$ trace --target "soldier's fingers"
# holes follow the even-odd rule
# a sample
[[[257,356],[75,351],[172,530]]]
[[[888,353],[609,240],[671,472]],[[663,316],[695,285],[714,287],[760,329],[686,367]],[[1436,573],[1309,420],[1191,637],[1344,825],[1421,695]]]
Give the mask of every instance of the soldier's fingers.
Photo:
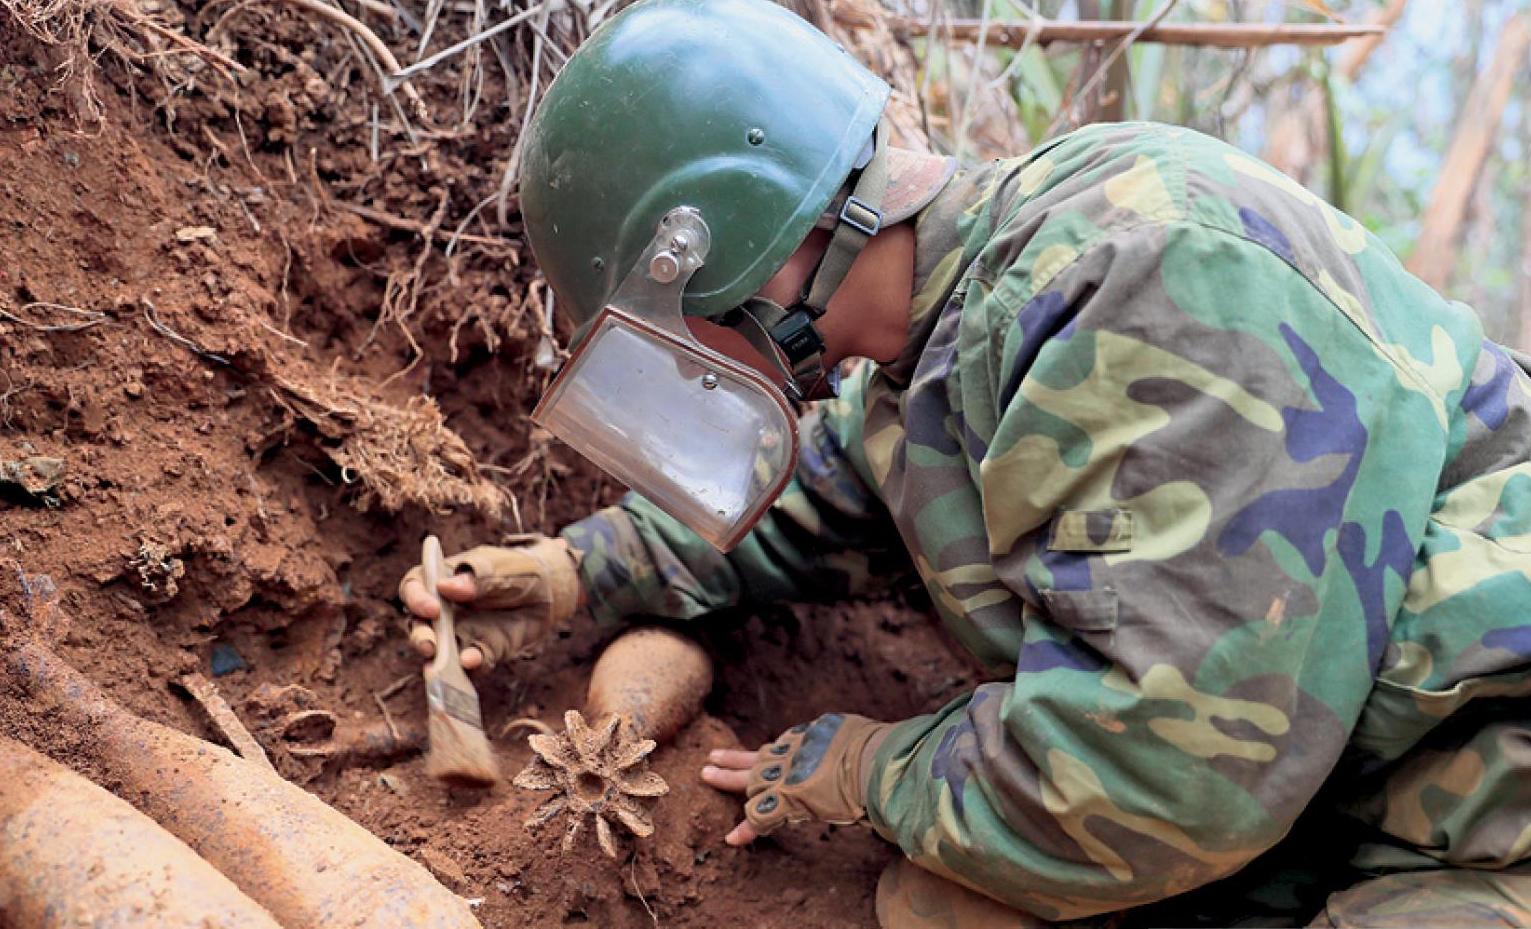
[[[701,779],[709,785],[717,789],[730,792],[743,793],[746,789],[750,773],[748,769],[727,769],[708,764],[701,769]]]
[[[460,653],[460,661],[463,668],[469,671],[475,670],[482,666],[484,661],[484,657],[480,648],[476,646],[470,646],[463,649]]]
[[[719,749],[710,751],[708,759],[711,764],[721,768],[748,771],[755,765],[758,759],[758,751],[753,751],[726,749]]]
[[[460,573],[438,581],[438,589],[442,597],[455,602],[470,602],[478,596],[478,591],[475,577],[470,573]]]
[[[424,585],[421,581],[412,578],[405,583],[401,592],[401,598],[406,608],[413,614],[421,619],[434,620],[439,613],[439,605],[437,599],[426,592]]]
[[[414,624],[410,630],[409,637],[411,643],[418,653],[427,659],[435,656],[435,635],[431,626],[424,624]]]
[[[742,821],[725,836],[725,843],[736,847],[746,845],[758,838],[758,834],[753,826],[747,821]]]

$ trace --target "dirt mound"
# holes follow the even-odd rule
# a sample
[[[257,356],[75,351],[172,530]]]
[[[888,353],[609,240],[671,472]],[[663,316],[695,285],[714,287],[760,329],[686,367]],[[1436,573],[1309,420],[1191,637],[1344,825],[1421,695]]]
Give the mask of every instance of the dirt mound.
[[[106,115],[97,117],[59,76],[62,50],[0,26],[0,608],[14,624],[26,616],[20,572],[49,574],[72,620],[59,645],[64,656],[136,713],[209,738],[214,734],[169,683],[192,670],[208,675],[266,744],[279,768],[421,862],[479,907],[485,926],[829,925],[870,924],[873,881],[891,852],[863,829],[806,828],[741,853],[720,843],[739,807],[695,780],[707,748],[764,741],[786,726],[833,708],[893,719],[933,708],[970,681],[917,612],[891,603],[715,618],[701,632],[719,667],[707,713],[654,759],[673,790],[656,807],[656,835],[609,861],[590,840],[564,855],[555,834],[528,832],[521,824],[543,798],[505,786],[486,795],[448,792],[425,778],[408,733],[418,733],[424,701],[392,591],[426,531],[440,532],[449,550],[522,529],[551,531],[618,492],[579,459],[535,434],[525,416],[547,378],[546,303],[514,222],[491,222],[528,87],[509,87],[490,55],[552,56],[516,38],[457,71],[424,74],[413,83],[440,123],[425,124],[379,95],[367,48],[284,5],[143,3],[133,8],[176,35],[192,35],[229,63],[173,51],[174,41],[93,6],[132,68],[107,62],[91,91]],[[533,660],[502,669],[483,684],[484,709],[507,772],[528,762],[523,732],[498,733],[504,721],[528,715],[553,723],[582,700],[587,671],[608,633],[582,625]],[[0,729],[69,764],[72,738],[0,689]],[[332,731],[391,732],[389,747],[339,758],[311,750]]]

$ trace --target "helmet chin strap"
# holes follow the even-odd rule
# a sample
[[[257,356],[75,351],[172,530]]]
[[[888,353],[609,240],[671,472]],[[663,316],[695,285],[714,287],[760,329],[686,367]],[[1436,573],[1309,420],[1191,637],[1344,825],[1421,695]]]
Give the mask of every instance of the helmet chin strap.
[[[795,401],[821,399],[838,395],[839,377],[838,366],[824,364],[825,343],[815,324],[842,283],[867,242],[881,230],[882,216],[881,205],[888,181],[887,128],[880,124],[875,131],[872,157],[861,170],[837,217],[832,237],[800,300],[787,307],[759,296],[750,298],[731,316],[722,321],[740,331],[755,349],[778,366],[785,379],[784,389]]]

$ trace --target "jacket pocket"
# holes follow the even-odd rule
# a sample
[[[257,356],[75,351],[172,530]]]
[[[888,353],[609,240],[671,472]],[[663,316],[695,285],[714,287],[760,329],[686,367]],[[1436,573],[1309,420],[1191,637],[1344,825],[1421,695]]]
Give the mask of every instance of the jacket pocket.
[[[1051,617],[1061,626],[1079,633],[1108,634],[1116,629],[1119,612],[1118,593],[1103,555],[1130,551],[1133,544],[1133,520],[1130,510],[1113,509],[1067,510],[1056,513],[1049,532],[1044,563],[1048,563],[1056,580],[1061,575],[1088,573],[1088,584],[1055,586],[1039,591]]]

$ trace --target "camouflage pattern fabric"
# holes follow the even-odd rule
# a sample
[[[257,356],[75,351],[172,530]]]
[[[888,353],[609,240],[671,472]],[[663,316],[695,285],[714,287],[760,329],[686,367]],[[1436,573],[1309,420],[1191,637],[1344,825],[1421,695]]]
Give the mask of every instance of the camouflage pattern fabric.
[[[1334,883],[1346,869],[1281,875],[1264,874],[1265,883],[1248,884],[1240,874],[1237,889],[1225,880],[1159,905],[1054,922],[1014,909],[899,858],[883,870],[876,888],[876,912],[879,929],[1039,929],[1044,926],[1065,929],[1155,929],[1166,926],[1224,928],[1237,927],[1313,926],[1376,929],[1387,927],[1474,927],[1531,925],[1531,868],[1524,864],[1498,871],[1452,868],[1399,872],[1358,882],[1342,891],[1321,896],[1300,908],[1291,906],[1311,888],[1302,885],[1294,897],[1283,884],[1292,879],[1306,886],[1322,878]]]
[[[725,558],[638,498],[569,527],[597,616],[693,616],[742,602],[845,595],[895,571],[901,541],[948,629],[993,672],[993,679],[935,714],[901,722],[880,749],[867,788],[871,824],[923,868],[1046,919],[1070,919],[1162,900],[1229,875],[1278,842],[1317,794],[1374,835],[1372,873],[1386,872],[1394,849],[1445,867],[1504,868],[1531,848],[1531,744],[1518,699],[1531,690],[1531,386],[1522,359],[1485,340],[1477,318],[1407,274],[1388,250],[1356,222],[1249,155],[1188,130],[1139,123],[1087,127],[1021,159],[963,170],[917,221],[917,291],[909,349],[888,366],[860,365],[840,398],[807,413],[797,480],[744,546]]]
[[[1437,929],[1482,929],[1486,927],[1523,927],[1531,924],[1531,871],[1523,865],[1497,871],[1450,868],[1421,872],[1401,872],[1367,881],[1334,895],[1310,925],[1318,927],[1345,927],[1349,929],[1411,929],[1428,926]]]

